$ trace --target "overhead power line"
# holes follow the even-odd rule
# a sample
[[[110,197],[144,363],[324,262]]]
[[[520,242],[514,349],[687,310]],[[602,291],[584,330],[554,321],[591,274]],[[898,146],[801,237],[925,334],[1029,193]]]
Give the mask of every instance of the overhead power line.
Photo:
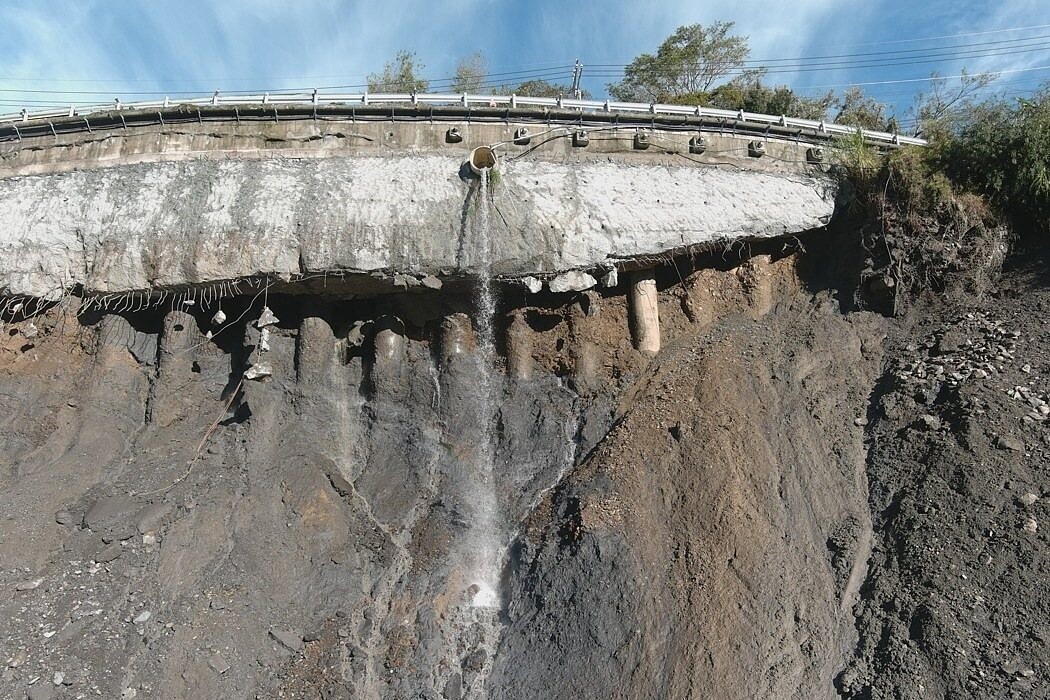
[[[1001,46],[1006,49],[1032,45],[1020,42],[1034,42],[1040,40],[1050,39],[1050,33],[1037,36],[1022,37],[997,41],[947,45],[943,46],[888,51],[836,54],[787,58],[745,59],[742,64],[748,66],[764,66],[777,63],[792,62],[801,64],[809,62],[822,62],[832,59],[864,59],[875,60],[879,58],[909,58],[908,54],[927,54],[931,52],[957,51],[963,49],[973,51],[986,47]],[[591,64],[592,68],[624,68],[631,64]]]

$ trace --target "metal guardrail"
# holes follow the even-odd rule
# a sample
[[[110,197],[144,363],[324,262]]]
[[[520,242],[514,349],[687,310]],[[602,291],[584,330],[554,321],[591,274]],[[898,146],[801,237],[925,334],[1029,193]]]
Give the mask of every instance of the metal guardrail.
[[[322,94],[315,90],[311,93],[265,93],[258,95],[223,95],[217,91],[212,96],[123,103],[119,99],[110,104],[87,106],[71,105],[68,109],[33,112],[24,109],[20,112],[0,116],[0,132],[11,130],[20,139],[22,135],[20,128],[51,124],[51,133],[57,133],[53,122],[83,117],[89,131],[91,127],[87,116],[136,111],[159,111],[163,120],[163,112],[189,106],[203,107],[274,106],[296,107],[348,107],[398,105],[458,107],[468,111],[473,108],[494,109],[533,109],[571,111],[593,115],[621,115],[695,118],[705,122],[741,125],[757,130],[795,130],[821,138],[861,134],[867,142],[882,146],[927,145],[924,139],[836,124],[832,122],[703,107],[655,103],[640,103],[563,98],[525,97],[514,95],[479,95],[438,93],[418,94],[392,93]]]

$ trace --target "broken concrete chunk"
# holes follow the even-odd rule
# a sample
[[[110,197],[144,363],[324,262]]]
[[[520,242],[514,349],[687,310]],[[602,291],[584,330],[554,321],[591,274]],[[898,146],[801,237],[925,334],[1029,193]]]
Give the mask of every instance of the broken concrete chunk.
[[[536,278],[531,276],[527,276],[521,279],[522,284],[527,288],[529,292],[534,294],[539,292],[542,290],[543,282]]]
[[[297,630],[278,628],[272,628],[269,633],[272,638],[291,651],[298,652],[303,648],[303,640],[302,633]]]
[[[347,335],[347,344],[351,347],[361,346],[363,344],[365,337],[365,321],[357,320],[352,323]]]
[[[443,284],[439,278],[431,275],[426,275],[421,280],[422,286],[431,289],[438,290],[442,288]]]
[[[569,271],[556,276],[547,284],[550,291],[557,293],[572,291],[583,291],[592,288],[597,285],[597,280],[589,274],[578,271]]]
[[[245,379],[252,380],[259,380],[272,375],[272,368],[266,363],[252,365],[246,370],[244,375]]]
[[[259,318],[256,320],[255,324],[257,328],[261,329],[268,326],[277,324],[279,320],[269,308],[268,306],[264,306]]]

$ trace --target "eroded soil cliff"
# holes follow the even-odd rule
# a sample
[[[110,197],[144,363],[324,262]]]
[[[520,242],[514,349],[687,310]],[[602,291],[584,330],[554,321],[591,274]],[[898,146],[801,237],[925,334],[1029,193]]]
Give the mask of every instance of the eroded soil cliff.
[[[307,698],[717,698],[1046,697],[1048,620],[1045,517],[1045,309],[1050,297],[1038,271],[1015,272],[986,305],[969,309],[913,308],[911,317],[895,320],[853,309],[856,275],[851,265],[776,241],[767,249],[665,261],[658,277],[664,349],[651,360],[632,349],[625,290],[539,296],[503,288],[494,419],[479,412],[478,357],[450,331],[449,317],[473,311],[469,289],[422,290],[361,299],[284,290],[223,300],[227,321],[216,328],[205,305],[77,316],[73,303],[28,319],[7,319],[0,377],[3,525],[0,529],[0,693],[6,697]],[[506,548],[497,608],[472,605],[472,545],[481,517],[475,456],[485,440],[492,440],[493,484],[501,518],[489,528]],[[271,377],[241,381],[263,343]],[[280,319],[263,338],[256,322],[265,303]]]

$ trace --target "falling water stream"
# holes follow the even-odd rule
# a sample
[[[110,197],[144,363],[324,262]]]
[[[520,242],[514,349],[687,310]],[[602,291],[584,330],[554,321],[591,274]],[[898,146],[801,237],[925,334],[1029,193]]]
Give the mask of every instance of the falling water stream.
[[[477,587],[471,600],[474,607],[499,608],[498,586],[501,552],[500,520],[494,477],[494,464],[496,451],[495,416],[499,382],[493,363],[495,355],[494,322],[497,301],[491,275],[491,243],[489,225],[489,198],[490,168],[483,168],[480,173],[474,234],[477,256],[478,281],[475,300],[476,316],[474,323],[477,342],[478,413],[480,434],[478,438],[474,469],[476,509],[471,528],[472,585]]]
[[[481,169],[477,183],[471,190],[473,216],[465,221],[462,250],[471,252],[463,261],[476,277],[473,325],[475,351],[469,355],[469,401],[461,407],[473,431],[459,464],[462,470],[458,483],[465,526],[455,549],[456,584],[463,587],[456,593],[464,603],[450,610],[448,637],[451,664],[438,674],[438,692],[452,677],[461,678],[462,696],[455,691],[452,696],[480,700],[487,695],[485,685],[499,638],[501,606],[500,575],[505,548],[505,529],[497,495],[495,465],[497,449],[496,413],[503,386],[495,365],[494,329],[497,299],[491,268],[490,195],[490,169]],[[479,652],[483,652],[484,661],[479,661]]]

